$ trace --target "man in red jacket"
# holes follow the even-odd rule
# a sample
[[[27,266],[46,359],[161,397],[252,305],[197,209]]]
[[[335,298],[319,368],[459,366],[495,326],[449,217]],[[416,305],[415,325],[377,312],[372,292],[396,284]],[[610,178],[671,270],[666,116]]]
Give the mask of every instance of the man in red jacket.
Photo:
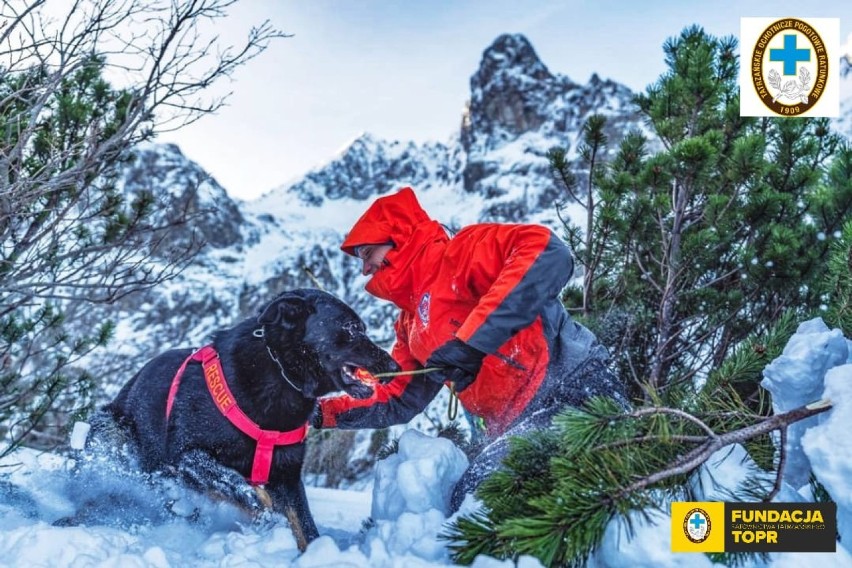
[[[487,223],[467,226],[450,239],[442,226],[427,215],[409,187],[376,200],[355,224],[340,248],[363,261],[363,274],[372,276],[365,288],[374,296],[393,302],[401,310],[395,325],[397,339],[391,353],[403,371],[439,366],[441,370],[426,374],[401,375],[385,385],[378,385],[372,398],[360,400],[345,395],[321,400],[317,421],[321,427],[356,428],[380,428],[407,422],[424,409],[445,383],[452,384],[466,410],[484,420],[489,444],[476,458],[457,485],[451,504],[455,510],[466,494],[498,466],[508,449],[508,437],[548,425],[552,416],[567,405],[579,405],[593,395],[611,396],[628,405],[623,386],[606,368],[608,354],[591,332],[571,319],[557,297],[573,273],[573,261],[568,247],[548,228],[536,225]]]

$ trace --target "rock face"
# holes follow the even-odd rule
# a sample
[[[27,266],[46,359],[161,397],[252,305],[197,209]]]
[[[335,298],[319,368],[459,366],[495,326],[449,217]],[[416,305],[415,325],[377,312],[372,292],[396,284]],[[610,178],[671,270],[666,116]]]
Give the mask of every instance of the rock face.
[[[551,179],[546,152],[554,146],[576,148],[582,126],[591,114],[605,114],[610,121],[609,132],[613,141],[619,140],[629,128],[641,128],[641,121],[630,104],[633,93],[626,87],[593,75],[587,85],[580,85],[561,75],[551,73],[538,57],[530,43],[522,35],[502,35],[484,52],[480,66],[471,79],[471,98],[462,120],[460,143],[465,162],[462,174],[462,186],[465,192],[478,194],[491,201],[483,210],[483,218],[499,221],[516,221],[553,206],[554,201],[561,198]]]
[[[538,129],[548,121],[551,104],[574,85],[565,78],[554,77],[540,60],[529,42],[522,35],[502,35],[484,52],[480,66],[470,80],[471,92],[470,104],[463,121],[461,141],[465,151],[469,152],[478,145],[487,148],[494,148],[527,132]]]
[[[125,170],[123,182],[125,194],[132,195],[144,191],[150,191],[161,206],[155,214],[156,221],[173,222],[186,217],[194,218],[193,223],[175,228],[170,236],[176,240],[187,239],[193,231],[213,248],[236,247],[242,240],[240,229],[246,222],[237,204],[228,196],[226,191],[202,168],[185,157],[177,145],[162,145],[146,145],[139,148]]]

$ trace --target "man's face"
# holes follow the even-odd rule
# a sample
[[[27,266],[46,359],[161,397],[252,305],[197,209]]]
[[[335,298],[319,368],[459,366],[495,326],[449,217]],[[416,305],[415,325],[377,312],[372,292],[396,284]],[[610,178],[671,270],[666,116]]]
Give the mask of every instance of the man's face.
[[[383,244],[379,245],[364,245],[357,247],[357,256],[363,261],[362,274],[371,276],[383,267],[383,262],[386,255],[394,246],[390,244]]]

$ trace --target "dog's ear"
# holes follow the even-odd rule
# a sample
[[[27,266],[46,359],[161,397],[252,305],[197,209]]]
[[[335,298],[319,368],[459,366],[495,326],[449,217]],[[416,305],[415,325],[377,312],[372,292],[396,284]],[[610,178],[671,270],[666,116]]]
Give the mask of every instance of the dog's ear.
[[[262,311],[258,317],[259,324],[277,324],[287,328],[292,328],[307,318],[311,311],[309,304],[303,298],[293,295],[283,295],[273,301]]]

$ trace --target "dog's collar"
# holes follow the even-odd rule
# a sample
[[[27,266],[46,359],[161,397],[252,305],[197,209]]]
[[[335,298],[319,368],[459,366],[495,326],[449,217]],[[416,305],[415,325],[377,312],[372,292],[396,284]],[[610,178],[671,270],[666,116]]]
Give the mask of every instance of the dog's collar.
[[[254,455],[251,476],[248,481],[255,485],[265,484],[268,480],[275,446],[302,444],[307,436],[308,424],[306,423],[297,429],[285,432],[262,429],[240,409],[226,381],[218,354],[212,346],[208,345],[191,354],[179,368],[171,384],[166,406],[166,420],[168,421],[181,378],[188,364],[193,361],[200,362],[209,392],[220,412],[239,430],[257,442]]]
[[[303,390],[296,386],[287,376],[279,359],[276,357],[265,338],[265,326],[261,326],[260,328],[254,330],[252,334],[254,337],[263,339],[267,351],[270,357],[276,364],[283,379],[294,389],[304,395]]]

